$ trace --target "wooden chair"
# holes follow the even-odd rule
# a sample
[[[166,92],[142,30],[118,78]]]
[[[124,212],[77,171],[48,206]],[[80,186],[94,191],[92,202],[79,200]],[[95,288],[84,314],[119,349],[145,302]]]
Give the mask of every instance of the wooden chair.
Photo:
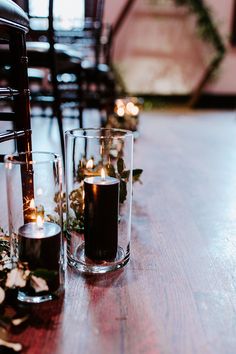
[[[85,15],[86,21],[91,22],[91,32],[90,36],[94,39],[93,43],[94,59],[93,63],[85,59],[81,64],[82,68],[81,77],[81,84],[82,88],[81,97],[81,105],[85,108],[96,108],[106,113],[106,117],[101,117],[101,125],[105,124],[108,116],[113,113],[115,100],[117,96],[116,87],[116,83],[114,74],[110,64],[110,51],[111,47],[112,31],[111,27],[103,23],[103,16],[105,0],[85,0]]]
[[[28,60],[26,50],[26,41],[25,37],[29,24],[27,16],[22,9],[10,0],[0,0],[0,42],[5,45],[7,44],[8,52],[7,61],[3,62],[6,57],[0,55],[0,66],[2,70],[6,65],[10,65],[10,79],[11,87],[0,87],[0,97],[3,99],[11,99],[12,112],[0,112],[0,121],[11,121],[13,124],[13,129],[10,131],[5,131],[0,133],[0,143],[11,140],[16,141],[15,147],[17,148],[18,152],[31,152],[31,136],[29,91],[28,84],[27,66]],[[33,192],[33,181],[31,176],[30,180],[24,180],[22,187],[24,198],[32,198]],[[0,155],[0,161],[3,162],[4,155]],[[0,75],[0,81],[2,78],[0,73]]]
[[[104,1],[85,1],[85,20],[82,27],[71,30],[55,30],[54,26],[53,7],[54,3],[53,0],[49,0],[48,21],[49,25],[47,30],[30,30],[28,37],[27,47],[29,55],[29,62],[30,66],[37,66],[39,60],[41,64],[46,62],[45,53],[50,48],[50,55],[48,55],[48,64],[51,74],[55,105],[54,109],[61,118],[58,123],[61,124],[62,120],[61,103],[66,102],[74,102],[79,111],[79,119],[80,127],[83,127],[83,110],[86,108],[96,108],[100,110],[113,111],[115,96],[115,82],[113,73],[109,65],[109,45],[103,43],[101,39],[104,33],[104,26],[102,21]],[[71,91],[63,90],[63,84],[58,82],[58,76],[65,72],[69,73],[76,77],[76,89]],[[47,39],[48,45],[46,50],[47,43],[38,43],[41,38]],[[26,9],[28,9],[30,18],[29,0],[25,0]],[[31,40],[38,41],[33,49]],[[41,20],[38,16],[35,20]],[[107,50],[103,51],[104,47]]]
[[[45,106],[52,105],[53,116],[57,119],[61,143],[62,153],[64,158],[64,142],[63,119],[62,105],[66,102],[72,102],[74,99],[74,95],[73,97],[66,95],[66,91],[61,83],[58,79],[59,75],[66,73],[76,73],[76,76],[80,71],[80,65],[81,61],[79,55],[68,46],[62,43],[57,43],[57,39],[54,27],[54,20],[53,16],[54,2],[53,0],[48,0],[48,14],[46,18],[37,17],[36,19],[39,20],[46,19],[48,23],[48,28],[45,30],[34,30],[30,28],[27,38],[27,50],[29,58],[29,67],[32,68],[38,67],[48,69],[50,74],[51,92],[40,92],[32,97],[32,103],[39,103]],[[30,11],[29,0],[25,0],[25,6],[31,21],[35,17],[30,15]]]
[[[28,79],[27,66],[28,60],[26,50],[26,44],[25,35],[28,30],[28,19],[24,11],[11,0],[1,0],[0,5],[0,42],[8,44],[9,59],[4,63],[4,57],[0,56],[0,62],[1,68],[10,64],[10,79],[11,87],[0,87],[0,97],[5,99],[10,97],[13,101],[12,110],[11,112],[0,112],[0,120],[13,122],[13,132],[0,133],[0,142],[17,138],[19,138],[17,145],[19,151],[29,151],[31,148],[30,131],[31,127],[30,120],[30,111]]]
[[[42,104],[51,105],[53,112],[53,116],[57,119],[59,130],[62,154],[64,158],[64,134],[62,120],[62,106],[63,100],[67,100],[67,97],[62,97],[61,93],[65,94],[65,91],[59,89],[58,74],[72,71],[77,73],[80,69],[80,59],[76,53],[66,46],[62,44],[58,46],[56,43],[53,20],[53,0],[49,0],[48,29],[44,33],[44,42],[40,41],[42,33],[37,31],[31,31],[28,35],[26,46],[28,58],[28,64],[29,68],[38,68],[48,69],[50,73],[51,90],[49,95],[41,94],[36,96],[32,95],[31,98],[31,104],[36,102]],[[8,65],[11,60],[8,49],[5,45],[1,45],[0,50],[0,63],[2,63],[2,74],[9,80],[8,70],[4,70],[4,64]],[[27,21],[27,25],[29,25],[29,21],[26,15]],[[13,4],[19,9],[20,9],[17,5]]]

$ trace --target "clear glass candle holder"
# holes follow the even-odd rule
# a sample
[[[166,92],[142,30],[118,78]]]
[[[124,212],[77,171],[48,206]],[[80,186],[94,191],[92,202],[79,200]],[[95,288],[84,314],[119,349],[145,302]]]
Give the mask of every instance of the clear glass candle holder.
[[[121,268],[129,261],[130,254],[132,188],[133,150],[133,134],[129,131],[114,129],[75,129],[66,132],[66,186],[67,208],[67,229],[68,261],[70,265],[83,272],[90,273],[104,273]]]
[[[38,303],[52,299],[63,291],[64,287],[64,270],[65,272],[64,241],[62,231],[62,173],[61,160],[59,156],[55,154],[47,152],[31,152],[29,153],[20,153],[6,156],[5,161],[7,184],[7,191],[9,222],[9,228],[11,248],[11,258],[15,267],[22,270],[27,280],[25,285],[18,291],[18,299],[25,302],[34,303]]]

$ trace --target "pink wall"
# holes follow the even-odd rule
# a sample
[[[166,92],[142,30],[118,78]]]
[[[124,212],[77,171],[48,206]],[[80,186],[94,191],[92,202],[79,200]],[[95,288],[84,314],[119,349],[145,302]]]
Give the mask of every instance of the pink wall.
[[[126,2],[126,0],[118,0],[120,1],[114,0],[107,0],[106,2],[105,0],[104,18],[104,20],[105,22],[113,24],[117,18],[121,10]]]
[[[184,23],[180,21],[178,26],[177,21],[180,15],[176,17],[170,13],[168,14],[172,17],[171,22],[165,24],[158,24],[158,28],[154,27],[151,16],[142,16],[151,2],[148,0],[136,0],[136,1],[123,26],[117,36],[114,45],[114,62],[119,67],[132,91],[138,91],[143,82],[148,87],[157,91],[153,93],[169,93],[176,94],[187,93],[192,90],[203,74],[203,64],[205,60],[204,53],[200,56],[199,46],[197,38],[191,38],[191,34],[186,27],[184,35]],[[204,91],[209,93],[236,94],[236,84],[235,75],[231,75],[236,72],[236,49],[230,47],[228,43],[231,27],[231,17],[233,4],[233,0],[205,0],[206,5],[210,8],[212,15],[217,26],[227,47],[227,53],[217,74],[206,86]],[[126,0],[107,0],[105,8],[105,21],[113,24]],[[148,54],[156,55],[155,61],[144,57],[145,52]],[[157,14],[152,14],[156,21],[158,17],[158,11]],[[166,47],[163,51],[163,43],[166,43]],[[185,55],[181,49],[181,47],[185,49]],[[157,33],[154,37],[150,33]],[[143,76],[141,75],[140,71],[144,71]],[[151,68],[145,72],[146,67]],[[141,44],[136,42],[140,39]],[[141,58],[141,52],[144,52]],[[166,57],[163,58],[163,53]],[[191,49],[191,42],[193,46]]]
[[[227,52],[224,59],[214,80],[207,84],[204,91],[209,93],[230,94],[236,94],[236,82],[235,78],[236,68],[236,48],[232,48],[228,41],[231,31],[232,18],[233,4],[233,0],[205,0],[207,4],[210,8],[218,28],[224,40],[226,46]]]

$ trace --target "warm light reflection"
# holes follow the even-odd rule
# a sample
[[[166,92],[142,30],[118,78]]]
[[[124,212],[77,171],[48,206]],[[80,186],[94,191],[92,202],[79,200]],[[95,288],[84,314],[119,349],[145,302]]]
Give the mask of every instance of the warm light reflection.
[[[100,147],[100,155],[103,155],[104,149],[104,143],[102,140]]]
[[[37,215],[36,223],[38,227],[39,228],[43,228],[44,220],[42,216],[41,215]]]
[[[119,106],[117,107],[124,106],[123,101],[121,99],[117,99],[116,101],[116,105]]]
[[[103,167],[101,170],[101,177],[102,181],[105,181],[106,176],[105,171],[105,170]]]
[[[38,188],[37,192],[36,192],[38,196],[39,196],[43,195],[43,191],[42,188]]]
[[[6,164],[6,168],[10,170],[12,169],[12,163],[11,162],[7,162]]]
[[[93,159],[89,159],[86,165],[86,168],[88,168],[92,169],[94,164],[93,161]]]

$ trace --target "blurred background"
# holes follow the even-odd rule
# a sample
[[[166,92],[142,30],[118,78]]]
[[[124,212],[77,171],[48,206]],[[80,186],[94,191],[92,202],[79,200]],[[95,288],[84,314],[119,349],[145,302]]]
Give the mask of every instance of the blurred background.
[[[219,0],[108,0],[14,0],[28,14],[30,21],[30,29],[27,35],[28,70],[31,95],[31,111],[33,134],[33,147],[37,149],[48,149],[62,153],[64,144],[63,135],[65,130],[77,127],[101,126],[131,129],[138,138],[139,133],[138,128],[141,111],[143,117],[148,111],[158,110],[235,109],[236,82],[234,76],[236,69],[236,0],[227,0],[223,2]],[[5,46],[0,44],[1,62],[1,85],[11,82],[9,66],[4,60]],[[2,111],[9,109],[9,103],[0,102]]]
[[[154,96],[162,102],[188,102],[192,106],[197,107],[226,108],[235,107],[235,99],[236,85],[233,73],[236,68],[236,54],[235,50],[236,38],[236,31],[235,0],[229,0],[223,1],[213,0],[196,1],[192,0],[185,1],[159,0],[139,0],[133,2],[132,6],[123,21],[119,22],[119,29],[115,34],[113,39],[114,43],[113,62],[124,82],[126,89],[133,94],[141,94],[145,97]],[[119,14],[126,1],[107,1],[105,8],[105,21],[115,25]]]
[[[223,108],[235,108],[235,99],[236,85],[233,74],[236,68],[236,56],[235,52],[236,38],[236,30],[235,1],[206,0],[202,1],[186,0],[140,0],[132,1],[122,0],[118,1],[110,0],[105,2],[76,0],[54,0],[53,8],[54,24],[54,29],[72,30],[78,28],[85,18],[91,18],[109,26],[112,33],[109,46],[112,64],[123,91],[132,96],[136,95],[144,97],[147,107],[165,105],[171,103],[189,103],[193,106],[200,107]],[[48,16],[48,0],[17,0],[16,2],[30,13],[30,16]],[[34,30],[47,28],[47,21],[31,19],[31,26]]]

